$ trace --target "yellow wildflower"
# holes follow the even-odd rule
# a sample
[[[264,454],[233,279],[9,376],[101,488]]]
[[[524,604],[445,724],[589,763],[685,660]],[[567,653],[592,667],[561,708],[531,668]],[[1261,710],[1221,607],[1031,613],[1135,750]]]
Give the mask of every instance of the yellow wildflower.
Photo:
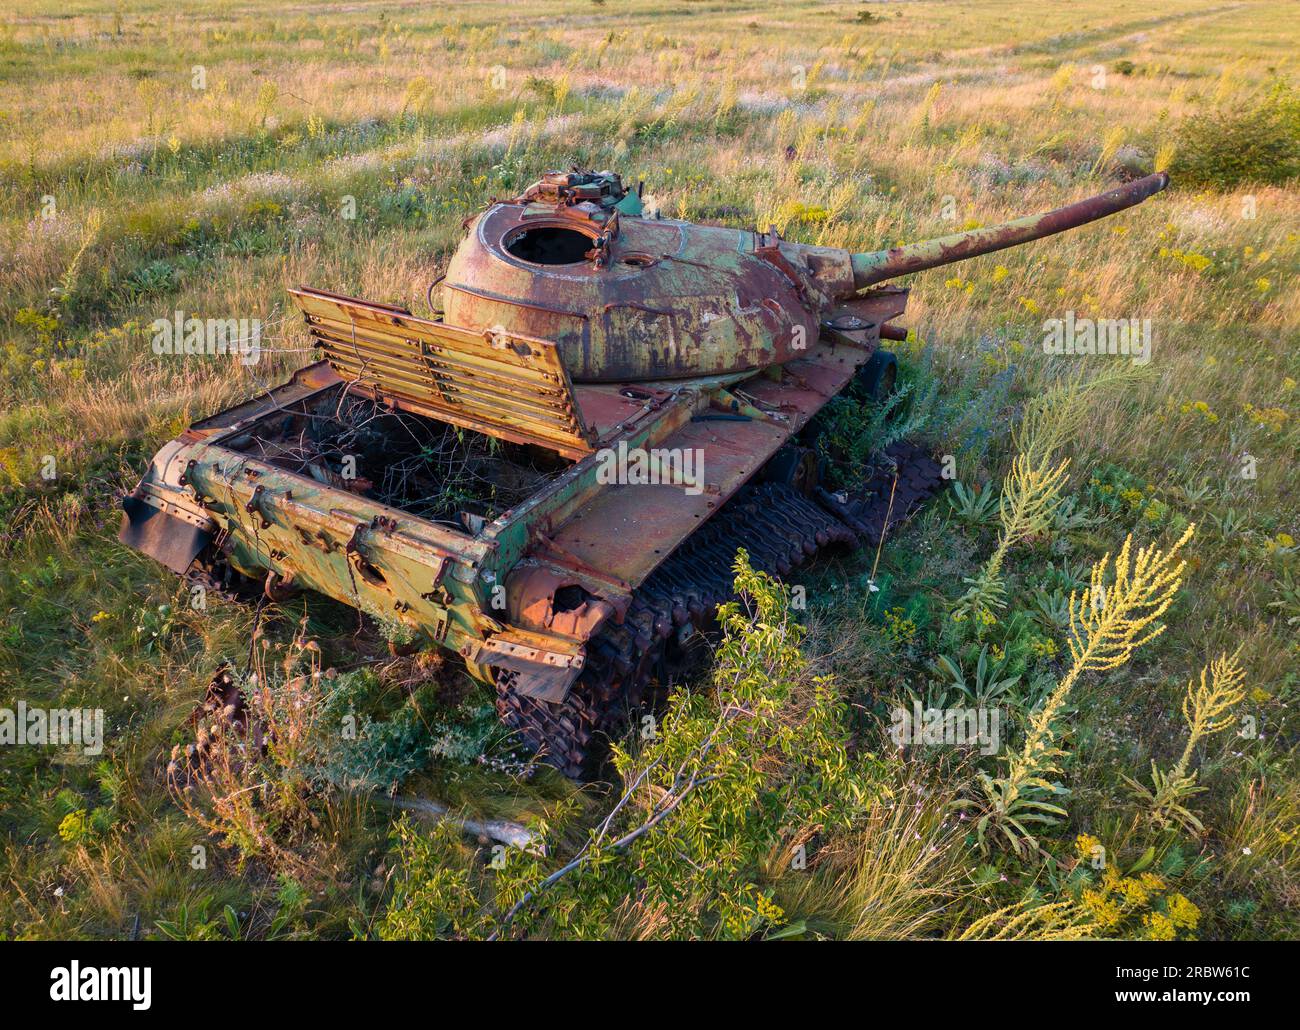
[[[1290,416],[1286,410],[1279,408],[1257,408],[1248,402],[1242,407],[1245,414],[1260,426],[1266,427],[1275,432],[1280,432]]]
[[[1082,902],[1100,928],[1107,929],[1118,925],[1124,917],[1120,905],[1110,898],[1103,892],[1090,889],[1083,891],[1081,898]]]
[[[1174,893],[1167,898],[1167,914],[1170,921],[1177,928],[1188,930],[1194,929],[1198,923],[1201,912],[1197,906],[1180,893]]]
[[[785,914],[782,908],[764,894],[759,894],[756,899],[757,915],[767,923],[778,924],[784,920]]]
[[[1125,878],[1119,885],[1119,892],[1127,904],[1135,906],[1143,905],[1149,899],[1149,893],[1139,880],[1131,878]]]
[[[1080,834],[1076,837],[1075,844],[1075,849],[1077,854],[1083,858],[1090,858],[1102,844],[1099,839],[1089,834]]]

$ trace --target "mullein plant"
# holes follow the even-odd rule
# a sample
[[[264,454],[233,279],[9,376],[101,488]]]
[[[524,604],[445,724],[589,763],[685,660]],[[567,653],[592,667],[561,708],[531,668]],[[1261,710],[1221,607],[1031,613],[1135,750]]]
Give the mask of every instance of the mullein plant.
[[[1068,458],[1054,463],[1050,456],[1035,457],[1026,452],[1018,454],[1004,483],[999,510],[1001,528],[994,552],[976,576],[967,580],[968,589],[955,606],[954,617],[988,621],[988,616],[1005,607],[1005,585],[1001,568],[1012,545],[1044,532],[1050,527],[1055,509],[1059,503],[1069,463]]]
[[[79,247],[60,279],[59,284],[51,290],[52,297],[58,302],[66,302],[74,293],[85,256],[97,239],[105,221],[103,212],[97,209],[92,209],[87,216],[84,224]]]
[[[1084,909],[1071,900],[1038,903],[1033,899],[1023,899],[1015,903],[998,909],[976,919],[958,933],[951,934],[948,939],[963,941],[1017,941],[1074,940],[1087,939],[1095,935],[1099,928]]]
[[[1146,373],[1141,366],[1118,365],[1088,380],[1080,370],[1070,374],[1028,401],[1014,437],[1018,452],[1005,479],[998,510],[1000,529],[997,546],[979,572],[966,580],[968,589],[955,603],[952,616],[959,622],[969,619],[977,627],[991,623],[1006,605],[1003,566],[1011,547],[1050,531],[1057,521],[1068,479],[1069,459],[1057,457],[1090,410],[1100,390],[1135,381]]]
[[[1189,730],[1187,742],[1179,759],[1169,770],[1163,770],[1153,761],[1150,787],[1126,776],[1124,778],[1137,798],[1146,804],[1151,819],[1162,828],[1177,826],[1194,835],[1202,834],[1205,826],[1184,804],[1189,798],[1205,790],[1197,781],[1197,770],[1188,771],[1193,752],[1203,740],[1228,728],[1232,722],[1232,709],[1245,697],[1244,682],[1246,674],[1238,662],[1238,653],[1229,655],[1225,653],[1201,670],[1199,680],[1189,681],[1182,708]]]
[[[1059,745],[1056,724],[1079,677],[1086,672],[1110,672],[1126,664],[1135,652],[1165,631],[1160,621],[1179,588],[1186,563],[1177,556],[1196,528],[1191,525],[1167,552],[1152,545],[1133,552],[1131,534],[1125,541],[1112,566],[1108,553],[1092,566],[1090,585],[1080,594],[1072,591],[1067,642],[1072,664],[1040,708],[1032,715],[1022,749],[1004,759],[1002,775],[979,772],[976,783],[977,797],[960,800],[959,805],[977,812],[976,837],[983,850],[1000,842],[1020,856],[1038,850],[1032,827],[1057,825],[1068,813],[1058,802],[1068,791],[1047,777],[1060,772],[1064,752]],[[1204,709],[1211,720],[1217,718],[1217,707]]]

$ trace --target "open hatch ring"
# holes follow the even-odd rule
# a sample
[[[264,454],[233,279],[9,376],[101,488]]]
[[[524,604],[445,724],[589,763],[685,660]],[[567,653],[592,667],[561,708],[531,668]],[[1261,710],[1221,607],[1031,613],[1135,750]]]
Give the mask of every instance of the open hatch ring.
[[[587,254],[596,243],[596,236],[573,227],[542,224],[517,227],[506,234],[501,243],[506,252],[518,260],[537,265],[572,265],[584,262]]]

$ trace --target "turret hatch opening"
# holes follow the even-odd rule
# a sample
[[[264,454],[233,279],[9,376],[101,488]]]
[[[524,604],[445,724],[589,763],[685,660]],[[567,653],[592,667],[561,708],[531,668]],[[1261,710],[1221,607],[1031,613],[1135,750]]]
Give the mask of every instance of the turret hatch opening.
[[[509,234],[503,242],[504,249],[514,257],[530,263],[544,265],[567,265],[582,263],[594,244],[594,237],[577,229],[557,226],[523,227]]]

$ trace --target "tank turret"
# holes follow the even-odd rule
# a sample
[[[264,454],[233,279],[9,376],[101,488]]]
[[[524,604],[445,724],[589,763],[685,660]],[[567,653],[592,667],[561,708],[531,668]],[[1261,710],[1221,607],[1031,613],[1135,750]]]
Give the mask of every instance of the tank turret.
[[[884,280],[1020,244],[1075,227],[1135,205],[1165,187],[1168,178],[1162,172],[1047,213],[887,250],[865,253],[793,243],[765,233],[642,216],[639,192],[627,190],[613,172],[551,173],[513,201],[494,203],[473,220],[442,281],[445,319],[452,324],[483,331],[496,327],[556,342],[574,382],[650,381],[737,374],[799,357],[833,306]]]

